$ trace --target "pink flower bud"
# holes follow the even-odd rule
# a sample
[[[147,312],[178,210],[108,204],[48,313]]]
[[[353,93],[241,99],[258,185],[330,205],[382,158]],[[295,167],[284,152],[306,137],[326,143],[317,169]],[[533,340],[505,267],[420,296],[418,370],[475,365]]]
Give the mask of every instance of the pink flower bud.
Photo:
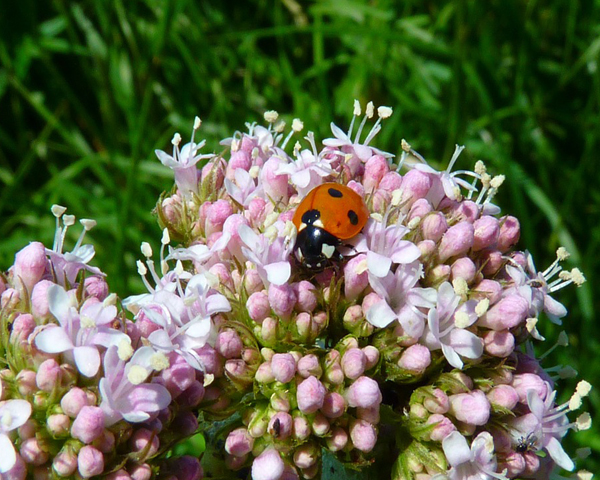
[[[381,403],[382,397],[378,384],[375,380],[365,376],[361,376],[354,382],[349,387],[346,392],[346,399],[350,407],[358,407],[367,408]]]
[[[257,457],[254,459],[251,472],[252,480],[278,480],[284,472],[284,463],[278,451],[273,448],[268,448]],[[287,178],[286,180],[286,187],[287,185]]]
[[[454,262],[451,267],[451,276],[453,280],[459,278],[464,279],[468,284],[472,283],[475,279],[477,274],[477,267],[473,261],[468,257],[461,257]]]
[[[21,297],[19,291],[13,288],[7,288],[0,296],[0,307],[7,311],[15,309],[18,305],[20,301]]]
[[[316,446],[310,443],[302,445],[295,450],[293,457],[294,463],[300,468],[304,469],[313,466],[318,460],[320,456],[320,452]]]
[[[222,286],[231,291],[235,290],[229,267],[222,263],[216,263],[210,267],[209,272],[217,277],[219,284],[224,285]],[[227,225],[229,219],[225,222],[224,229],[225,229]],[[235,217],[235,215],[231,217],[229,218]]]
[[[34,437],[37,432],[38,428],[38,424],[35,420],[30,418],[20,427],[18,429],[18,434],[21,440],[25,440]]]
[[[203,478],[203,470],[200,464],[200,460],[189,455],[185,455],[180,457],[171,458],[166,461],[165,469],[167,473],[170,473],[176,480],[199,480]]]
[[[73,475],[76,470],[78,465],[77,456],[71,448],[67,447],[63,447],[63,448],[54,458],[52,464],[52,468],[59,476],[66,477]]]
[[[246,364],[243,360],[239,359],[231,359],[226,361],[225,366],[225,370],[229,378],[233,379],[245,377],[248,372],[248,369]]]
[[[260,323],[270,314],[271,308],[268,297],[265,291],[259,291],[251,294],[246,303],[246,308],[251,319],[258,323]]]
[[[439,248],[439,257],[442,262],[449,258],[458,256],[464,254],[472,247],[474,239],[474,228],[472,224],[466,221],[462,221],[450,227],[442,237]]]
[[[90,443],[101,435],[104,429],[104,414],[101,408],[93,406],[83,406],[72,424],[71,433],[73,437],[78,439],[85,443]]]
[[[499,236],[497,244],[498,250],[503,253],[507,252],[513,246],[519,241],[520,235],[520,224],[518,219],[512,216],[506,216],[501,218]]]
[[[407,206],[411,206],[417,199],[424,198],[431,188],[431,179],[429,175],[414,168],[405,174],[402,180],[402,187],[403,193],[402,200]]]
[[[363,179],[363,184],[366,192],[368,193],[376,189],[383,178],[389,171],[389,166],[387,161],[382,155],[374,155],[366,161]]]
[[[439,241],[447,230],[448,226],[445,215],[440,212],[434,212],[424,217],[421,224],[421,231],[424,238],[431,240],[435,242]]]
[[[271,408],[276,411],[281,412],[289,412],[291,407],[290,402],[288,391],[284,391],[278,390],[272,394],[270,398],[270,402]]]
[[[149,480],[152,476],[152,469],[148,464],[144,463],[145,464],[135,464],[130,467],[129,470],[132,480]]]
[[[521,474],[523,477],[536,478],[549,478],[549,471],[547,475],[535,475],[539,472],[541,464],[540,457],[534,452],[526,452],[522,455],[525,461],[525,467]],[[550,469],[554,469],[554,462],[550,461]]]
[[[438,264],[427,273],[426,280],[431,284],[437,286],[446,281],[449,280],[451,273],[451,266],[444,264]]]
[[[519,396],[517,392],[514,388],[509,385],[498,385],[493,388],[487,393],[487,397],[490,403],[511,410],[516,406],[519,400]]]
[[[27,313],[23,313],[18,315],[14,320],[12,324],[12,329],[10,335],[10,342],[14,344],[22,343],[26,342],[29,336],[33,331],[37,325],[37,324],[32,315]]]
[[[279,322],[275,319],[271,317],[267,317],[263,320],[260,331],[263,343],[271,345],[275,344],[277,340],[277,330]]]
[[[373,425],[363,420],[353,420],[350,424],[350,430],[349,428],[350,437],[355,448],[363,452],[370,452],[375,446],[377,439],[377,433]]]
[[[109,430],[105,429],[100,436],[93,441],[92,445],[103,453],[109,453],[114,450],[116,441],[115,434]],[[157,418],[155,421],[160,422]]]
[[[360,254],[351,258],[344,267],[344,290],[346,298],[350,301],[355,300],[364,290],[368,285],[368,270],[366,267],[366,254]]]
[[[444,414],[448,412],[450,406],[448,397],[444,391],[438,388],[433,390],[433,397],[428,396],[424,398],[423,404],[426,409],[430,412],[436,414]]]
[[[379,350],[375,347],[371,345],[366,345],[362,350],[365,356],[366,360],[365,370],[368,370],[376,366],[379,360],[380,355]]]
[[[36,373],[31,370],[21,370],[17,375],[16,380],[19,393],[23,396],[27,396],[32,395],[36,392],[38,388],[36,384]]]
[[[129,444],[132,452],[139,452],[146,451],[146,458],[150,458],[158,451],[160,444],[159,437],[153,432],[145,428],[138,428],[133,434],[129,441]]]
[[[449,396],[450,406],[450,413],[458,420],[469,425],[485,425],[489,419],[490,413],[490,404],[483,392],[479,390],[474,390],[473,392],[453,395]]]
[[[429,259],[436,250],[437,246],[436,243],[431,240],[424,240],[416,244],[421,253],[421,259],[424,260]]]
[[[265,200],[259,197],[254,197],[249,203],[246,212],[247,217],[248,217],[254,226],[262,225],[266,217],[267,211],[267,205]]]
[[[98,298],[101,302],[108,296],[109,292],[108,285],[103,277],[96,275],[88,277],[84,279],[84,288],[87,294],[91,297]]]
[[[364,316],[361,305],[352,305],[347,308],[346,312],[344,313],[343,322],[346,329],[351,331],[361,326],[364,322]]]
[[[241,457],[249,453],[252,449],[254,445],[254,438],[248,434],[248,433],[245,427],[239,427],[228,434],[225,444],[225,450],[230,454],[239,457]]]
[[[504,330],[512,328],[522,323],[527,317],[529,309],[529,304],[526,299],[517,294],[513,294],[503,298],[489,309],[478,321],[478,325],[495,330]]]
[[[304,440],[309,437],[311,433],[311,429],[308,421],[305,416],[299,415],[295,415],[293,418],[293,433],[295,438],[299,440]]]
[[[482,299],[487,298],[492,306],[499,301],[502,295],[503,290],[502,285],[498,282],[493,280],[487,279],[483,279],[476,285],[471,289],[471,294],[477,299]]]
[[[45,272],[46,267],[48,262],[46,256],[45,248],[43,244],[39,242],[32,242],[17,253],[15,257],[15,262],[12,270],[14,278],[19,280],[28,291],[31,292],[35,284],[40,281]]]
[[[330,436],[326,439],[327,447],[330,451],[335,452],[339,451],[345,448],[348,442],[349,437],[346,431],[342,428],[338,426],[333,428]]]
[[[272,356],[271,363],[271,369],[273,373],[274,379],[282,383],[287,383],[293,379],[296,371],[296,362],[292,354],[286,353],[288,354],[276,354]]]
[[[243,344],[239,336],[235,330],[228,328],[218,334],[216,341],[215,348],[224,358],[228,359],[240,357],[243,346]]]
[[[498,331],[490,330],[484,334],[483,339],[486,352],[493,356],[503,358],[508,357],[513,351],[515,347],[515,337],[507,330]]]
[[[367,408],[363,408],[359,407],[356,410],[356,415],[358,419],[364,420],[374,425],[378,424],[380,420],[380,404],[377,404]]]
[[[474,223],[477,218],[479,218],[480,213],[480,209],[478,205],[472,201],[466,200],[456,204],[451,210],[452,220],[465,221],[470,223]]]
[[[214,184],[214,189],[219,189],[222,187],[225,175],[224,161],[218,160],[216,161],[210,161],[202,168],[201,173],[201,177],[202,181],[208,180],[206,178],[212,177]]]
[[[268,297],[271,307],[276,314],[283,319],[289,319],[297,299],[296,295],[292,287],[288,284],[279,285],[271,284],[268,289]]]
[[[26,463],[31,464],[37,466],[44,464],[48,460],[49,456],[48,452],[45,450],[40,442],[37,438],[33,437],[23,441],[21,444],[19,452],[22,458]]]
[[[271,366],[270,362],[263,362],[259,367],[255,375],[255,380],[259,383],[270,383],[276,380],[275,379]]]
[[[315,286],[311,283],[307,281],[303,280],[299,282],[292,285],[294,292],[296,295],[297,301],[295,307],[297,311],[304,312],[312,312],[316,308],[317,304],[317,299],[315,291]]]
[[[418,375],[424,372],[431,362],[431,355],[430,351],[426,346],[419,344],[415,344],[405,349],[398,361],[398,366],[410,372]]]
[[[39,367],[36,376],[36,384],[39,389],[48,392],[50,392],[60,383],[61,371],[59,364],[53,359],[49,359],[42,362]]]
[[[478,219],[473,223],[474,229],[474,236],[473,251],[479,251],[489,247],[495,246],[498,240],[500,229],[499,221],[495,217],[488,215],[484,215]]]
[[[71,424],[70,418],[64,414],[53,414],[48,417],[46,423],[47,429],[50,434],[55,437],[65,436],[69,431]]]
[[[515,452],[510,452],[505,456],[499,464],[499,468],[503,470],[506,469],[507,471],[507,478],[516,478],[519,474],[525,470],[526,464],[524,457],[520,454]]]
[[[16,455],[16,460],[12,467],[6,472],[2,473],[2,480],[26,480],[27,476],[27,465],[18,453]]]
[[[317,356],[313,354],[309,354],[302,357],[298,362],[298,372],[303,378],[307,378],[312,375],[318,378],[322,375],[322,369],[320,365],[319,360]]]
[[[354,380],[361,376],[364,372],[366,367],[366,357],[362,350],[358,348],[350,348],[345,352],[341,362],[342,368],[346,377]]]
[[[233,206],[226,200],[220,199],[211,204],[206,213],[206,235],[208,236],[213,233],[222,231],[223,225],[227,218],[233,214]]]
[[[482,273],[488,276],[492,276],[497,273],[500,269],[505,263],[504,257],[500,251],[494,250],[485,250],[481,252],[480,262],[483,266]]]
[[[267,430],[270,435],[274,438],[278,440],[284,440],[288,438],[292,433],[293,425],[293,421],[292,417],[289,413],[285,412],[278,412],[270,418]]]
[[[202,382],[194,380],[176,399],[177,404],[181,407],[191,408],[199,405],[202,401],[204,397],[205,393],[205,389]]]
[[[235,169],[241,168],[246,171],[250,169],[252,165],[252,161],[250,157],[249,153],[243,150],[239,150],[233,153],[227,165],[226,172],[226,178],[233,181],[235,178]]]
[[[127,471],[123,469],[120,469],[110,474],[105,477],[105,480],[131,480],[131,477]]]
[[[527,394],[529,390],[534,390],[541,399],[545,399],[548,393],[548,387],[545,381],[538,375],[531,373],[523,373],[513,375],[513,381],[512,385],[519,397],[519,401],[524,404],[527,404]]]
[[[260,175],[265,194],[274,201],[282,200],[282,201],[287,202],[288,196],[288,182],[289,176],[286,174],[276,174],[277,170],[284,164],[283,160],[276,157],[270,157],[264,164],[261,170]]]
[[[167,389],[174,399],[175,398],[191,385],[195,379],[196,373],[194,368],[187,363],[184,358],[179,355],[171,354],[170,359],[171,365],[167,368],[161,371],[159,377],[160,381]]]
[[[383,177],[379,183],[378,188],[384,190],[390,192],[390,193],[400,188],[402,184],[402,179],[401,175],[393,171],[388,171]]]
[[[373,305],[381,301],[382,299],[379,295],[374,292],[371,292],[364,297],[361,305],[362,309],[363,312],[367,312]]]
[[[323,405],[321,408],[321,410],[326,417],[331,418],[337,418],[341,416],[345,413],[346,408],[346,404],[345,400],[343,396],[336,392],[330,392],[325,395]]]
[[[420,198],[413,203],[410,209],[407,217],[407,221],[412,220],[417,217],[422,219],[426,217],[430,213],[434,210],[431,204],[428,200],[424,198]]]
[[[297,402],[299,410],[304,413],[313,413],[320,409],[323,405],[326,391],[322,383],[314,376],[310,376],[299,384],[297,388]]]
[[[33,287],[33,291],[31,293],[31,302],[32,312],[35,317],[41,320],[49,318],[50,313],[49,308],[47,291],[49,286],[53,285],[53,282],[46,280],[42,280]]]
[[[67,392],[62,398],[60,403],[61,407],[65,414],[66,414],[72,418],[75,418],[83,407],[89,405],[88,398],[85,391],[78,387],[74,387]]]
[[[104,458],[102,453],[93,446],[85,445],[87,446],[82,447],[78,455],[78,470],[80,475],[84,478],[89,478],[101,474],[104,469]]]
[[[451,420],[443,415],[439,414],[433,414],[427,419],[426,424],[431,425],[437,424],[430,433],[430,439],[433,441],[440,442],[447,436],[454,431],[456,431],[456,427]]]

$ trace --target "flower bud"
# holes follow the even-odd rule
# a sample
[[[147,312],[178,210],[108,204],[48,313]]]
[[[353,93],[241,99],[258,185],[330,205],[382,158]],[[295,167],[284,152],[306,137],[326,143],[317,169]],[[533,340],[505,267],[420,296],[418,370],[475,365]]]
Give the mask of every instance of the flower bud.
[[[279,412],[272,416],[269,422],[267,430],[270,435],[274,438],[278,440],[285,440],[292,434],[293,422],[292,416],[286,412]]]
[[[368,370],[376,366],[379,361],[380,354],[378,349],[372,345],[368,345],[364,347],[363,346],[362,350],[365,355],[366,360],[366,364],[365,369]]]
[[[374,425],[378,424],[380,420],[380,404],[377,404],[367,408],[363,408],[359,407],[356,410],[356,415],[358,419],[364,420]]]
[[[111,473],[105,477],[105,480],[131,480],[131,477],[128,472],[124,469],[120,469],[116,471]]]
[[[195,379],[196,373],[194,368],[185,361],[185,359],[179,355],[171,354],[171,363],[169,367],[161,371],[159,377],[161,382],[167,389],[173,398],[175,398],[191,385]]]
[[[85,445],[87,446],[82,447],[78,454],[77,461],[79,474],[84,478],[89,478],[101,474],[104,469],[104,458],[102,453],[93,446]]]
[[[284,391],[278,390],[271,395],[270,400],[270,404],[272,409],[278,412],[289,412],[291,407],[290,402],[289,395],[287,390]]]
[[[448,225],[445,216],[440,212],[434,212],[424,217],[422,221],[420,226],[422,234],[424,239],[428,239],[437,242],[441,239],[444,234],[448,229]]]
[[[517,392],[514,388],[509,385],[497,385],[488,392],[486,396],[491,404],[499,406],[508,410],[512,410],[517,404],[519,400],[519,396]]]
[[[363,420],[351,420],[349,431],[352,442],[355,448],[363,452],[370,452],[375,446],[377,439],[377,433],[373,425]]]
[[[303,469],[308,468],[315,464],[320,458],[320,452],[318,448],[314,445],[310,443],[306,443],[297,448],[294,453],[293,458],[294,462],[298,467]]]
[[[340,355],[337,350],[332,350],[326,354],[324,365],[324,376],[325,380],[335,385],[341,385],[344,381],[344,374],[341,366]]]
[[[89,405],[88,398],[85,391],[78,387],[74,387],[67,392],[62,398],[60,403],[61,407],[65,414],[72,418],[75,418],[83,407]]]
[[[332,429],[331,434],[326,440],[327,447],[330,451],[335,452],[339,451],[345,448],[348,442],[348,436],[347,431],[338,426]]]
[[[252,480],[278,480],[284,472],[284,463],[278,451],[273,448],[268,448],[254,459],[251,472]],[[286,180],[286,187],[287,185],[287,178]]]
[[[499,222],[495,217],[488,215],[484,215],[478,219],[473,223],[474,229],[474,236],[473,251],[479,251],[496,245],[500,230]]]
[[[288,284],[279,285],[271,284],[268,289],[268,299],[272,309],[278,316],[285,320],[289,319],[297,299],[294,289]]]
[[[482,299],[487,298],[492,306],[499,301],[502,295],[503,289],[500,283],[496,281],[488,279],[482,279],[478,284],[471,288],[470,293],[477,299]]]
[[[227,218],[233,214],[233,208],[228,200],[220,199],[213,203],[207,208],[206,215],[206,235],[207,237],[214,233],[222,231],[223,225]]]
[[[77,458],[77,454],[73,450],[73,449],[65,445],[62,449],[54,458],[52,464],[52,468],[59,476],[64,477],[68,477],[72,475],[77,469],[78,463]]]
[[[266,317],[263,321],[260,330],[260,335],[263,343],[270,345],[274,345],[277,341],[277,332],[278,322],[275,318],[271,317]]]
[[[479,218],[480,213],[480,209],[478,205],[474,202],[469,200],[465,200],[458,203],[452,208],[451,219],[455,221],[465,221],[470,223],[474,223],[477,218]]]
[[[152,457],[158,451],[160,443],[159,438],[155,433],[145,428],[138,428],[133,434],[129,441],[129,444],[132,452],[145,452],[145,456],[144,459]]]
[[[515,340],[513,335],[507,330],[496,331],[494,330],[490,330],[484,334],[483,339],[486,352],[495,357],[506,358],[512,353],[515,347]]]
[[[529,307],[528,301],[516,293],[503,298],[489,309],[478,321],[477,325],[499,331],[512,328],[522,323],[526,318],[528,313]]]
[[[541,464],[539,456],[534,452],[526,452],[522,455],[525,461],[525,467],[521,474],[524,477],[536,478],[536,474],[540,469]],[[549,478],[549,475],[545,475],[538,478]],[[553,468],[554,464],[553,462],[550,463],[551,467],[549,468]]]
[[[2,474],[2,480],[26,480],[27,476],[27,466],[21,456],[17,452],[16,456],[16,460],[12,467],[7,471]]]
[[[299,410],[304,413],[314,413],[323,406],[326,390],[322,383],[314,376],[310,376],[299,384],[297,388],[297,402]]]
[[[506,469],[508,478],[514,478],[518,476],[526,467],[526,463],[524,458],[521,454],[514,452],[510,452],[499,462],[499,466],[502,470]]]
[[[71,425],[70,419],[67,415],[63,414],[53,414],[47,417],[46,425],[48,432],[54,437],[65,436],[69,431]]]
[[[26,463],[37,466],[42,465],[48,460],[49,456],[48,452],[37,438],[33,437],[23,441],[21,444],[19,452],[22,458]]]
[[[28,338],[35,328],[37,324],[32,315],[27,313],[23,313],[18,315],[14,320],[12,324],[12,329],[10,335],[10,342],[13,344],[26,343]]]
[[[93,406],[83,406],[74,421],[71,430],[71,435],[85,443],[90,443],[101,435],[104,429],[104,414],[101,408]]]
[[[243,346],[243,344],[239,336],[235,330],[228,328],[218,334],[216,341],[215,348],[224,358],[229,359],[240,357]]]
[[[93,441],[92,445],[103,453],[109,453],[114,450],[116,442],[115,434],[111,430],[105,429],[100,436]],[[159,421],[157,418],[155,421]]]
[[[468,257],[461,257],[454,262],[451,267],[451,277],[453,280],[459,278],[465,280],[468,284],[472,283],[475,279],[477,274],[477,268],[474,262]]]
[[[230,159],[227,164],[225,176],[228,180],[235,181],[235,170],[240,168],[246,171],[250,169],[252,165],[252,161],[250,157],[249,153],[243,150],[238,150],[232,154]]]
[[[372,192],[373,190],[377,188],[380,182],[389,171],[389,166],[387,160],[381,155],[374,155],[368,159],[365,164],[365,169],[363,179],[363,184],[366,193]]]
[[[364,290],[369,285],[368,276],[368,270],[366,267],[366,254],[360,254],[351,258],[344,267],[344,291],[346,298],[350,301],[355,300]]]
[[[303,280],[299,282],[292,285],[295,294],[297,299],[295,309],[301,312],[312,312],[316,308],[317,304],[317,299],[314,285],[307,281]]]
[[[455,426],[450,419],[440,414],[433,414],[428,418],[426,423],[429,425],[437,425],[430,432],[430,439],[433,441],[440,442],[447,436],[454,431],[457,431]]]
[[[512,385],[519,397],[519,401],[524,404],[527,404],[527,392],[530,390],[534,390],[541,399],[545,399],[549,392],[546,382],[538,375],[531,373],[525,373],[521,374],[515,374],[513,377],[513,381]]]
[[[383,177],[378,185],[379,189],[385,190],[391,193],[400,188],[402,184],[402,176],[398,173],[394,171],[388,171]]]
[[[474,238],[474,228],[472,224],[466,221],[462,221],[450,227],[442,237],[439,248],[439,257],[442,262],[449,258],[458,256],[464,254],[473,246]]]
[[[490,413],[490,404],[483,392],[479,390],[474,390],[473,392],[453,395],[449,396],[450,406],[450,413],[458,420],[469,425],[485,425],[489,419]]]
[[[433,208],[428,200],[424,198],[422,198],[415,201],[412,205],[410,209],[406,220],[409,222],[415,218],[424,218],[433,211]]]
[[[520,235],[520,225],[518,219],[512,216],[506,216],[501,218],[499,236],[497,244],[498,250],[503,253],[507,252],[513,246],[519,241]]]
[[[4,309],[8,311],[16,309],[20,301],[21,297],[19,291],[13,288],[7,288],[0,296],[0,308]]]
[[[322,413],[329,418],[337,418],[341,416],[345,413],[346,405],[345,398],[344,400],[343,396],[336,392],[330,392],[325,395],[323,405],[321,408]]]
[[[228,434],[225,444],[225,449],[228,453],[237,457],[241,457],[249,453],[252,449],[254,445],[254,438],[248,434],[248,433],[245,427],[239,427]]]
[[[407,172],[402,179],[402,189],[403,193],[402,198],[402,203],[405,203],[409,207],[418,199],[425,197],[431,187],[431,179],[429,175],[416,169],[414,169]]]
[[[39,389],[47,392],[51,392],[60,383],[61,371],[59,364],[53,359],[47,359],[40,364],[36,376],[36,384]]]
[[[382,395],[377,382],[369,377],[363,376],[357,379],[346,391],[346,399],[350,407],[358,407],[367,408],[381,403],[382,399]]]
[[[34,437],[37,432],[38,428],[38,424],[33,418],[29,418],[22,426],[18,428],[18,435],[21,440],[25,440]]]
[[[135,464],[130,467],[129,470],[132,480],[149,480],[152,476],[152,469],[148,464],[144,463],[145,464]]]
[[[40,320],[44,320],[48,319],[50,315],[47,290],[54,283],[48,280],[42,280],[33,287],[33,291],[31,293],[31,307],[33,315]]]
[[[87,295],[91,297],[94,297],[102,301],[106,299],[109,293],[109,288],[107,283],[105,279],[98,275],[93,275],[88,277],[84,281],[84,288]]]
[[[444,264],[438,264],[427,273],[426,281],[431,285],[438,286],[442,283],[449,280],[451,273],[451,266]]]
[[[275,379],[276,380],[282,383],[287,383],[293,379],[296,371],[296,362],[292,354],[286,353],[288,354],[276,354],[272,356],[271,363],[271,370]]]
[[[309,354],[302,357],[298,362],[297,366],[299,375],[303,377],[303,378],[307,378],[312,375],[318,378],[322,375],[322,369],[320,365],[319,360],[317,356],[313,354]]]
[[[450,406],[448,397],[444,391],[438,388],[433,390],[433,397],[429,396],[426,396],[423,402],[424,407],[430,412],[436,414],[444,414],[448,412]]]
[[[429,349],[423,345],[419,344],[410,345],[403,353],[398,361],[398,366],[403,369],[415,374],[418,375],[424,372],[431,362],[431,354]]]
[[[354,380],[361,376],[364,372],[366,367],[366,357],[363,351],[358,348],[349,348],[344,354],[341,361],[342,370],[343,370],[346,377]]]
[[[16,379],[18,390],[21,395],[25,397],[36,393],[38,388],[36,384],[36,373],[31,370],[24,369],[17,374]]]
[[[270,362],[263,362],[259,367],[255,375],[255,380],[259,383],[270,383],[275,381],[275,377],[274,377]]]
[[[172,457],[165,462],[165,470],[172,475],[178,480],[199,480],[203,478],[203,470],[200,464],[200,460],[189,455],[185,455],[180,457]]]
[[[46,267],[48,262],[46,256],[45,248],[43,244],[39,242],[32,242],[17,253],[15,257],[15,262],[12,270],[14,278],[19,280],[30,293],[35,284],[40,281],[45,272]]]
[[[202,382],[194,380],[187,389],[184,390],[176,399],[177,404],[181,407],[190,408],[197,407],[202,401],[204,397],[205,393],[205,388]]]

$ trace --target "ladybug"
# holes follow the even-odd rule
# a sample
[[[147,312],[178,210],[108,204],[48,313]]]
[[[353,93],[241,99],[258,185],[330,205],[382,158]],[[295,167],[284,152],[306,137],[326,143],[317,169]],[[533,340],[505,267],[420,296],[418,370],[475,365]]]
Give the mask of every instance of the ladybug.
[[[366,223],[369,217],[369,212],[361,196],[345,185],[334,183],[326,183],[316,187],[309,192],[297,208],[292,220],[298,232],[294,248],[294,252],[300,263],[308,268],[315,269],[325,268],[333,258],[341,261],[342,255],[337,251],[337,247],[342,246],[344,240],[350,239],[359,233]]]

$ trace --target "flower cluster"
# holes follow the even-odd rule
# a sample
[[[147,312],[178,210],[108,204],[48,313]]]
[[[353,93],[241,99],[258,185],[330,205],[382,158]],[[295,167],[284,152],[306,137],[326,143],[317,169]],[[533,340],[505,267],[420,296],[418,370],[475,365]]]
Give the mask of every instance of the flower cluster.
[[[556,382],[575,373],[569,368],[543,369],[531,345],[544,339],[538,328],[545,319],[558,324],[568,311],[551,295],[570,284],[580,285],[585,280],[580,270],[562,270],[569,253],[559,247],[555,263],[538,273],[528,252],[516,250],[520,232],[519,221],[491,203],[505,177],[490,175],[481,161],[470,171],[452,171],[463,147],[457,147],[446,171],[436,171],[403,139],[400,159],[370,145],[393,110],[368,104],[365,110],[355,101],[353,120],[347,133],[332,124],[333,135],[319,148],[311,131],[290,149],[292,138],[303,130],[302,121],[294,119],[289,130],[275,111],[265,112],[266,127],[255,124],[223,141],[223,154],[200,153],[206,143],[193,140],[202,122],[196,117],[190,144],[175,134],[172,154],[157,150],[158,159],[175,173],[175,187],[159,199],[156,210],[163,231],[158,263],[150,245],[143,242],[138,269],[148,292],[123,300],[130,319],[109,290],[101,271],[88,265],[94,250],[80,239],[71,253],[62,253],[66,230],[75,220],[56,206],[57,236],[52,251],[34,242],[18,254],[2,288],[2,350],[8,364],[1,374],[0,441],[12,453],[0,463],[0,476],[18,479],[33,471],[37,478],[103,476],[114,479],[176,478],[182,480],[250,475],[253,480],[319,479],[326,460],[395,480],[550,478],[552,472],[575,470],[577,458],[571,458],[560,444],[567,431],[590,428],[591,420],[587,412],[570,421],[566,415],[580,408],[591,386],[582,380],[567,404],[556,403]],[[361,232],[337,248],[340,256],[319,270],[306,267],[297,253],[294,214],[308,192],[327,181],[347,186],[362,198],[370,214]],[[207,441],[203,459],[175,454],[178,441],[200,430]],[[373,127],[364,135],[367,124],[377,115]],[[84,232],[94,223],[83,220]],[[567,344],[562,333],[558,345]]]

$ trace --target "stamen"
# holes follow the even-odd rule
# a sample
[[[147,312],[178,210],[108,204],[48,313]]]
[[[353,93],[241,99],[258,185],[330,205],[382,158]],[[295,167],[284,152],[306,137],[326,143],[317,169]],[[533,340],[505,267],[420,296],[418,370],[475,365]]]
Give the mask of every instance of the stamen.
[[[152,248],[148,242],[142,242],[141,245],[141,253],[147,258],[151,258],[153,254]]]
[[[592,425],[592,421],[591,417],[589,413],[585,412],[578,417],[576,421],[577,430],[581,431],[590,429]]]
[[[264,118],[268,123],[272,124],[277,120],[279,115],[277,111],[273,110],[269,110],[271,111],[266,111],[264,114]]]
[[[559,337],[556,343],[546,351],[546,352],[539,356],[540,361],[544,359],[558,347],[561,346],[567,346],[568,344],[568,337],[565,331],[562,331],[559,335]]]
[[[478,302],[478,303],[475,308],[475,312],[478,318],[482,316],[486,313],[489,308],[490,303],[489,299],[485,298]]]
[[[584,380],[582,380],[577,384],[576,391],[582,397],[586,397],[590,392],[592,388],[592,385],[588,382]]]
[[[176,147],[180,145],[182,139],[180,134],[179,133],[175,133],[171,141],[175,148]]]

